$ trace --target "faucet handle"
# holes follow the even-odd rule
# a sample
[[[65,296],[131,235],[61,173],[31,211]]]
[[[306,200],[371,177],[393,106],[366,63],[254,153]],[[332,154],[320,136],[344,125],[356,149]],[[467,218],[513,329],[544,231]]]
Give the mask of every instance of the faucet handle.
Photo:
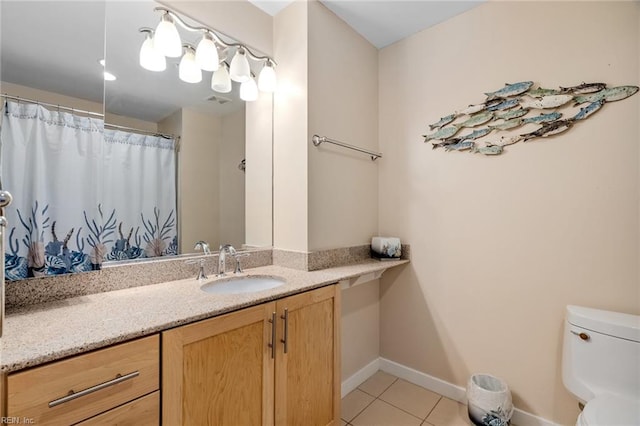
[[[186,260],[185,263],[188,264],[199,264],[199,269],[198,274],[196,279],[199,280],[203,280],[208,279],[205,272],[205,261],[204,257],[199,259],[194,259]]]
[[[241,262],[241,258],[247,257],[251,254],[247,253],[237,253],[237,252],[233,254],[236,264],[234,273],[236,274],[244,272],[242,268]]]

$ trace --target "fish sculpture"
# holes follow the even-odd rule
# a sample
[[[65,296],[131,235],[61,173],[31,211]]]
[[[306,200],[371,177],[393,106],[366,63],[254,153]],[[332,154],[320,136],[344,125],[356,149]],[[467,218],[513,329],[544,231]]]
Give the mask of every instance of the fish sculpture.
[[[476,129],[471,133],[467,135],[461,136],[462,141],[463,140],[474,140],[482,137],[485,136],[492,131],[490,128],[484,128],[480,129]]]
[[[523,120],[519,118],[514,118],[516,119],[507,120],[502,123],[493,125],[488,125],[489,128],[499,130],[506,130],[514,128],[522,125],[523,124]]]
[[[530,90],[525,93],[526,95],[531,97],[540,98],[546,96],[562,94],[561,90],[552,89],[538,88],[536,89]]]
[[[486,155],[498,155],[502,153],[503,151],[503,146],[497,145],[492,145],[490,146],[480,147],[476,147],[474,146],[471,151],[473,153],[480,153]]]
[[[445,150],[448,151],[454,150],[461,151],[470,149],[475,146],[475,142],[472,140],[464,140],[452,145],[449,145],[445,146]]]
[[[525,142],[531,139],[542,137],[547,137],[555,135],[563,132],[569,129],[573,124],[573,122],[569,120],[559,120],[544,125],[535,131],[526,134],[522,134],[523,140]]]
[[[620,86],[615,88],[604,89],[598,92],[574,97],[574,106],[587,102],[592,103],[604,99],[607,103],[624,99],[638,92],[639,88],[636,86]]]
[[[545,114],[541,114],[537,116],[524,118],[523,120],[523,124],[533,123],[538,124],[556,121],[562,117],[562,113],[556,112]]]
[[[432,148],[444,147],[446,151],[470,151],[487,155],[498,155],[504,152],[504,147],[537,138],[546,138],[569,130],[575,123],[584,121],[601,109],[608,103],[625,99],[639,92],[639,87],[630,85],[607,88],[605,83],[597,82],[583,82],[578,85],[554,88],[534,87],[532,81],[523,81],[506,85],[498,90],[486,93],[486,99],[481,103],[471,104],[444,117],[428,126],[433,133],[423,135],[426,142],[431,141]],[[476,141],[495,131],[506,132],[502,137],[487,138],[481,142]],[[517,131],[512,130],[528,124],[535,124],[538,129],[532,131],[528,129]],[[470,128],[471,132],[461,132],[462,128]],[[570,106],[580,106],[579,111]],[[539,111],[532,114],[533,109]]]
[[[478,129],[469,134],[454,138],[446,139],[442,141],[438,142],[432,142],[433,145],[432,148],[436,148],[448,145],[452,145],[465,140],[473,140],[477,139],[486,135],[492,131],[492,129],[486,128]]]
[[[430,130],[432,130],[438,128],[438,129],[450,123],[454,120],[455,120],[456,116],[455,114],[450,114],[450,115],[443,117],[437,122],[433,124],[429,125]]]
[[[506,110],[513,108],[519,105],[520,99],[516,98],[517,99],[512,99],[506,100],[494,105],[492,105],[486,108],[487,111],[491,111]]]
[[[453,125],[455,126],[444,127],[433,133],[428,135],[422,135],[425,139],[424,142],[428,142],[430,140],[437,139],[444,140],[449,138],[457,133],[460,127]]]
[[[587,83],[583,82],[582,84],[576,86],[568,87],[559,87],[563,93],[571,93],[575,95],[587,94],[600,91],[606,88],[606,83]]]
[[[601,99],[592,103],[585,107],[580,109],[580,111],[570,120],[576,121],[585,119],[596,112],[605,104],[605,100]]]
[[[507,120],[521,117],[527,114],[530,110],[526,108],[520,108],[518,109],[514,109],[507,111],[496,113],[496,118],[501,119]]]
[[[491,120],[494,116],[493,112],[486,112],[478,114],[472,116],[467,120],[459,124],[453,125],[460,128],[467,127],[474,127],[485,123]]]
[[[560,95],[553,95],[545,96],[538,99],[524,100],[519,103],[523,108],[538,109],[546,109],[555,108],[565,104],[572,100],[574,96],[566,94]]]
[[[525,138],[521,135],[516,135],[512,136],[506,137],[504,135],[499,141],[495,142],[487,142],[486,145],[489,146],[499,146],[503,147],[514,144],[524,139]]]
[[[432,149],[435,149],[441,147],[445,147],[449,145],[454,145],[460,142],[463,139],[457,138],[450,138],[452,139],[448,139],[442,140],[438,142],[432,141]]]
[[[484,103],[482,104],[470,105],[466,108],[459,110],[453,112],[457,116],[466,115],[470,115],[485,109],[486,105]]]
[[[504,98],[518,95],[523,93],[530,89],[533,84],[533,81],[525,81],[511,84],[507,83],[503,88],[493,92],[484,93],[489,101],[496,98]]]

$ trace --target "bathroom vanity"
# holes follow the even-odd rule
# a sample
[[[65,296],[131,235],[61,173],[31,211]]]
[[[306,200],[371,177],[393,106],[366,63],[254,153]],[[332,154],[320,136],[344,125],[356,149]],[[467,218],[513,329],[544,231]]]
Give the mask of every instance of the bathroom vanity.
[[[286,280],[285,284],[273,289],[253,293],[226,295],[208,294],[201,289],[203,283],[193,278],[84,296],[19,309],[7,316],[2,359],[3,384],[6,397],[6,416],[20,418],[38,424],[110,424],[153,425],[206,424],[206,419],[214,419],[214,424],[338,424],[340,402],[340,284],[405,263],[406,261],[383,262],[373,261],[309,272],[271,265],[251,269],[248,275],[276,276]]]

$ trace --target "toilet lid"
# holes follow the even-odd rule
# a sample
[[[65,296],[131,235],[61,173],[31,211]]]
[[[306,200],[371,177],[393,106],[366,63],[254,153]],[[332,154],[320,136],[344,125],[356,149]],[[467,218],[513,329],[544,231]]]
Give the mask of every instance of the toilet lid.
[[[640,425],[640,400],[634,400],[612,395],[606,394],[597,397],[589,401],[586,405],[578,420],[579,426],[635,426]]]

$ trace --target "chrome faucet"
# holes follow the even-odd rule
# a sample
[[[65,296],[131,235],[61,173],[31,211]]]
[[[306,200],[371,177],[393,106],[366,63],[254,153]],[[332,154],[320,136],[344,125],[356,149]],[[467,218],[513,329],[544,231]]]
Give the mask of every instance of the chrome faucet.
[[[201,249],[204,253],[206,255],[212,254],[211,253],[208,243],[204,242],[206,241],[199,240],[201,241],[196,242],[194,249],[197,250]]]
[[[223,244],[225,245],[220,245],[219,249],[218,260],[218,272],[217,276],[222,277],[226,275],[226,258],[227,254],[233,256],[236,254],[236,250],[232,245],[228,244]]]

